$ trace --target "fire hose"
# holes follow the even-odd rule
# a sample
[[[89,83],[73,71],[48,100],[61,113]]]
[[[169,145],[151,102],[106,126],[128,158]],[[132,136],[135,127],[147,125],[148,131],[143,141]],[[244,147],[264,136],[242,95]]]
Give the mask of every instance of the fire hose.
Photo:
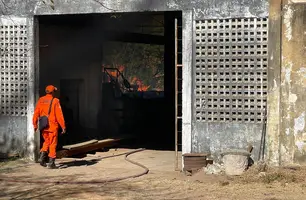
[[[134,175],[127,176],[114,178],[104,179],[88,181],[43,181],[29,180],[19,179],[15,177],[13,178],[15,179],[4,178],[0,177],[0,181],[3,182],[22,183],[41,184],[97,184],[113,182],[120,181],[132,178],[136,178],[144,175],[148,173],[149,171],[149,169],[143,165],[132,160],[128,159],[128,156],[138,152],[144,151],[146,149],[138,149],[129,152],[115,155],[105,157],[97,158],[99,159],[94,159],[94,161],[98,161],[103,159],[117,157],[123,155],[125,155],[125,160],[144,169],[144,172]]]

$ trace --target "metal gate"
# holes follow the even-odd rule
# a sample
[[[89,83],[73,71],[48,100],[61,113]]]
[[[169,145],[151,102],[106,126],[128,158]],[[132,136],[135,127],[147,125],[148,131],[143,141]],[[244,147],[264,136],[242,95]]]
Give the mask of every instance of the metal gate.
[[[255,146],[254,150],[258,151],[262,132],[262,128],[265,122],[264,115],[266,107],[267,87],[268,42],[268,18],[240,18],[236,19],[219,19],[195,20],[195,44],[194,84],[194,122],[192,142],[192,148],[193,152],[217,152],[227,148],[242,148],[251,143]]]

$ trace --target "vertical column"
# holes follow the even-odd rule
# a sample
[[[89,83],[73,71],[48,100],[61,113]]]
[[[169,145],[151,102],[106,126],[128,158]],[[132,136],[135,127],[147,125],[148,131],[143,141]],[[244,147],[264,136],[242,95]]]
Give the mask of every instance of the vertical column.
[[[195,32],[194,28],[193,11],[183,11],[182,17],[183,41],[183,61],[182,63],[183,67],[183,71],[182,80],[183,78],[182,87],[182,114],[183,112],[182,119],[183,124],[182,127],[182,153],[191,153],[191,148],[192,141],[191,143],[192,131],[192,121],[193,99],[192,93],[193,89],[193,79],[192,72],[194,56],[193,52],[194,44],[194,36]]]
[[[37,140],[39,141],[40,136],[35,133],[33,127],[32,123],[32,119],[34,111],[36,99],[36,95],[38,95],[34,92],[39,90],[35,90],[36,70],[35,71],[36,63],[36,53],[38,53],[38,45],[36,49],[36,41],[37,43],[36,36],[35,32],[37,27],[35,25],[36,20],[32,17],[27,19],[28,35],[28,46],[29,50],[28,55],[29,64],[28,71],[28,95],[27,116],[27,154],[28,158],[32,160],[36,160],[37,158],[37,149],[35,148],[39,147],[39,142],[37,142]]]
[[[282,165],[293,163],[306,164],[306,92],[306,47],[305,49],[306,41],[306,2],[302,3],[294,3],[290,0],[283,0],[282,13],[283,20],[282,21],[282,36],[281,49],[282,53],[281,74],[281,97],[280,106],[281,110],[280,145],[280,160]]]
[[[281,6],[281,0],[270,0],[269,17],[269,33],[268,46],[269,50],[268,52],[269,56],[268,65],[268,92],[267,105],[268,109],[267,116],[267,145],[266,158],[269,163],[273,165],[279,165],[279,139],[281,119],[280,116],[280,109],[281,77],[281,23],[282,19],[281,14],[282,11]]]

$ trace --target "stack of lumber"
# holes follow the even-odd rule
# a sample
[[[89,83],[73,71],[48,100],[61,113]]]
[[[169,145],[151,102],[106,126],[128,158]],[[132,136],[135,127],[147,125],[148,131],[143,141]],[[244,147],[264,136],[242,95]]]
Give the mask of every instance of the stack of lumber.
[[[57,158],[70,157],[70,156],[86,154],[86,153],[99,150],[105,148],[111,147],[117,144],[121,139],[119,138],[115,139],[111,139],[97,140],[92,140],[84,142],[71,145],[67,145],[62,147],[62,150],[57,151]]]

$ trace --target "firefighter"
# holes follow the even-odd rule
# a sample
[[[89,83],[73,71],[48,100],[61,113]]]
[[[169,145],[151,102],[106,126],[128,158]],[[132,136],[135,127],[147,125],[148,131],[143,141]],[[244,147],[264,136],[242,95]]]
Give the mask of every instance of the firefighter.
[[[44,140],[43,146],[40,151],[40,157],[39,159],[40,165],[52,169],[56,168],[55,163],[56,153],[56,149],[58,141],[58,130],[60,125],[62,130],[62,134],[66,133],[66,129],[65,122],[60,103],[59,99],[54,97],[57,88],[52,85],[50,85],[45,88],[46,95],[40,98],[37,103],[34,113],[33,120],[33,124],[35,132],[39,129],[41,133]],[[45,117],[47,125],[41,129],[41,124],[43,124],[41,119]],[[48,158],[49,156],[49,161],[47,164]],[[39,128],[38,125],[38,120],[39,122]]]

